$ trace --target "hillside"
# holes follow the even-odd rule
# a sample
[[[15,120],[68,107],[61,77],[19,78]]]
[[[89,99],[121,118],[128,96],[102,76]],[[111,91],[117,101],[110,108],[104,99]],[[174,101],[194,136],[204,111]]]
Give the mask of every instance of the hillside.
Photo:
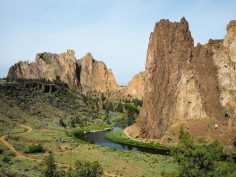
[[[43,79],[16,79],[13,81],[8,82],[5,80],[1,80],[0,89],[0,175],[19,177],[28,177],[40,176],[44,168],[44,159],[48,154],[48,152],[52,151],[58,167],[63,169],[74,164],[77,160],[90,162],[97,161],[102,165],[106,176],[139,176],[143,175],[150,176],[154,174],[160,175],[162,171],[175,171],[176,165],[171,158],[158,155],[142,153],[137,151],[123,151],[105,147],[89,144],[73,136],[70,132],[77,131],[100,130],[113,125],[113,120],[117,121],[126,114],[125,108],[119,107],[121,113],[114,110],[109,113],[111,117],[111,125],[107,124],[105,109],[98,107],[99,100],[69,89],[68,85],[60,81],[50,81]],[[43,148],[43,152],[37,153],[29,153],[30,146],[37,146],[38,144]],[[112,102],[113,108],[118,110],[118,105]],[[152,163],[153,169],[149,168],[149,163]]]

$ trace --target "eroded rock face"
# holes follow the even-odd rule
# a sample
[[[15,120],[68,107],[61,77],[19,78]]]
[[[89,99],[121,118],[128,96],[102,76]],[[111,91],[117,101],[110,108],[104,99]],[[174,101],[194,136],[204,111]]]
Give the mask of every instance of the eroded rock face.
[[[51,80],[56,80],[57,76],[59,76],[61,80],[68,84],[71,88],[77,88],[79,87],[79,83],[77,78],[76,67],[77,60],[76,59],[75,54],[73,50],[67,50],[67,52],[65,53],[60,54],[42,53],[37,54],[36,57],[35,62],[31,62],[31,63],[23,61],[21,61],[13,66],[9,69],[8,76],[10,79],[13,78],[45,78]]]
[[[137,98],[142,99],[144,92],[145,76],[145,72],[143,72],[145,71],[141,72],[135,75],[134,76],[131,81],[129,81],[127,88],[125,88],[126,95],[127,94],[132,95],[132,96]]]
[[[183,17],[180,22],[173,23],[168,20],[162,20],[156,24],[154,31],[151,34],[149,42],[146,63],[146,77],[144,89],[143,105],[141,113],[137,122],[140,132],[141,137],[148,138],[160,138],[165,136],[172,128],[184,123],[194,121],[198,122],[210,120],[221,127],[221,130],[213,134],[216,135],[226,131],[225,125],[231,127],[230,131],[235,129],[234,123],[235,119],[236,103],[236,81],[235,60],[236,28],[235,21],[230,22],[227,28],[228,33],[224,40],[211,40],[205,45],[198,44],[197,47],[194,47],[193,40],[186,20]],[[212,130],[206,126],[205,132],[195,132],[203,136],[207,136],[207,132]],[[190,132],[195,130],[190,127]]]
[[[93,57],[91,53],[89,53],[80,60],[77,63],[80,68],[80,82],[82,86],[82,87],[85,92],[91,90],[101,91],[103,92],[109,90],[114,90],[118,88],[118,84],[117,84],[114,76],[111,69],[108,69],[105,63],[101,61],[96,61]]]
[[[61,80],[68,84],[72,88],[81,90],[85,92],[89,90],[104,91],[116,89],[118,86],[116,82],[115,78],[111,70],[107,68],[107,66],[102,61],[98,61],[94,60],[91,53],[88,53],[86,56],[79,60],[76,59],[74,50],[67,50],[68,52],[60,54],[42,53],[37,54],[35,61],[30,63],[21,61],[10,68],[8,74],[9,78],[45,78],[51,80],[56,80],[57,76],[59,76]]]

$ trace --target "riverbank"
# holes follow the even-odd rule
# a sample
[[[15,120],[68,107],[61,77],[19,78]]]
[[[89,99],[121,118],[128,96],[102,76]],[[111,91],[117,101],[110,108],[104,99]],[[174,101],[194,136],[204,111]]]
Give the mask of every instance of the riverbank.
[[[113,126],[112,125],[104,124],[97,124],[99,125],[94,125],[83,127],[79,127],[72,129],[66,131],[66,133],[67,135],[75,140],[76,140],[77,143],[82,144],[86,143],[86,142],[78,138],[81,134],[85,134],[91,132],[93,133],[101,131],[109,130],[113,128]]]
[[[121,130],[119,131],[113,132],[105,134],[105,138],[111,141],[122,144],[134,146],[136,147],[147,148],[159,150],[163,150],[170,151],[170,147],[165,146],[158,143],[150,142],[145,142],[134,140],[130,138],[125,135],[123,130]]]

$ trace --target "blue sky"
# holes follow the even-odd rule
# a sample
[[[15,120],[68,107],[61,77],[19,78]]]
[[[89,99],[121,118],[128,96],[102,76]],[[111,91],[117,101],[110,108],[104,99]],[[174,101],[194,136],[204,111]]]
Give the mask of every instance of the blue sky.
[[[105,62],[112,69],[119,84],[125,85],[132,77],[137,72],[144,70],[148,41],[150,33],[153,29],[156,22],[163,18],[167,18],[173,21],[179,21],[184,15],[189,23],[191,32],[195,42],[205,43],[211,38],[216,39],[223,38],[226,33],[225,27],[231,19],[236,19],[236,0],[142,0],[0,0],[0,77],[6,76],[9,67],[20,60],[34,60],[36,53],[43,52],[61,53],[65,51],[69,48],[75,50],[77,58],[80,58],[88,52],[92,52],[94,58]]]

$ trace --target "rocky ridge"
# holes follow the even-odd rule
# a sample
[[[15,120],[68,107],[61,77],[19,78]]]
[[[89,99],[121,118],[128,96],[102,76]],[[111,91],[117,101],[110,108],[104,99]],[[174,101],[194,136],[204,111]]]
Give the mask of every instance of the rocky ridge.
[[[101,61],[96,61],[93,57],[91,53],[86,54],[81,60],[77,60],[75,56],[75,52],[72,50],[67,50],[67,52],[62,54],[42,53],[37,54],[34,62],[22,61],[18,62],[9,69],[8,76],[9,79],[20,78],[34,79],[37,78],[44,78],[50,80],[56,80],[58,76],[64,82],[68,84],[70,88],[81,90],[85,92],[89,90],[103,91],[115,89],[118,87],[114,76],[111,70],[112,69],[108,69],[105,63]]]
[[[58,54],[53,54],[45,52],[43,53],[39,53],[37,54],[34,62],[22,61],[19,62],[14,65],[9,69],[8,76],[9,79],[20,78],[35,79],[40,78],[44,78],[50,80],[55,80],[59,76],[61,80],[68,84],[71,88],[77,88],[79,87],[79,83],[77,79],[76,66],[77,61],[73,50],[67,50],[67,52],[66,53]]]
[[[143,104],[142,110],[136,125],[139,129],[140,137],[147,138],[162,138],[170,139],[169,137],[176,135],[175,128],[182,124],[192,133],[198,138],[203,137],[207,139],[222,138],[229,142],[236,131],[235,121],[236,119],[236,59],[236,21],[231,21],[227,27],[227,34],[223,40],[210,40],[207,44],[203,45],[199,44],[195,47],[188,23],[183,17],[180,22],[171,22],[168,20],[162,20],[156,24],[154,31],[150,36],[145,69],[146,77],[144,89]],[[194,126],[191,122],[195,122]]]
[[[85,91],[92,90],[101,91],[103,92],[109,90],[116,90],[118,87],[118,85],[111,69],[108,69],[105,63],[101,61],[96,61],[93,57],[91,53],[87,53],[83,58],[77,61],[78,66],[79,70],[79,80],[82,86],[82,87]]]
[[[142,99],[144,93],[145,77],[145,72],[143,71],[139,73],[134,75],[134,77],[130,80],[132,81],[129,81],[128,85],[124,90],[125,93],[133,96],[137,98]]]

